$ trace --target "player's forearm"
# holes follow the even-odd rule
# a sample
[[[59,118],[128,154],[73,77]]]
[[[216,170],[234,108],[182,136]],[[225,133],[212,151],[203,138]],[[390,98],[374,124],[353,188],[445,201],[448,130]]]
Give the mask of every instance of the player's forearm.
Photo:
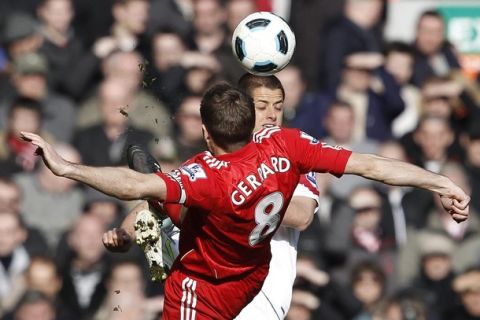
[[[284,226],[296,229],[300,231],[304,230],[309,226],[313,219],[316,203],[313,199],[306,197],[297,197],[293,197],[288,207],[281,225]]]
[[[374,155],[368,154],[352,153],[345,170],[345,173],[357,174],[366,178],[382,182],[390,185],[403,186],[411,186],[426,189],[446,196],[450,195],[450,189],[453,184],[447,177],[431,172],[414,165],[394,159],[390,159]]]
[[[108,195],[124,200],[130,200],[141,199],[150,196],[144,186],[145,175],[129,169],[120,167],[94,167],[77,164],[71,164],[66,172],[63,176],[86,184]]]
[[[148,210],[149,206],[147,201],[142,201],[134,207],[128,214],[124,219],[121,224],[121,228],[122,228],[128,233],[132,240],[135,240],[136,235],[134,226],[137,214],[141,211],[144,210]]]

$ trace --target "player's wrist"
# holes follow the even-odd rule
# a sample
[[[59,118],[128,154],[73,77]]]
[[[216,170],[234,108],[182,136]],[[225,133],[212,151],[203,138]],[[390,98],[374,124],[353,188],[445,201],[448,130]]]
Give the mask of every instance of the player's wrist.
[[[454,193],[453,191],[455,187],[455,185],[449,178],[445,176],[439,175],[438,178],[438,186],[436,190],[432,190],[436,192],[442,197],[449,197],[447,198],[453,197]]]
[[[77,165],[69,162],[65,161],[65,163],[60,166],[57,170],[56,174],[59,176],[67,178],[75,178],[75,176],[79,174],[79,169]]]

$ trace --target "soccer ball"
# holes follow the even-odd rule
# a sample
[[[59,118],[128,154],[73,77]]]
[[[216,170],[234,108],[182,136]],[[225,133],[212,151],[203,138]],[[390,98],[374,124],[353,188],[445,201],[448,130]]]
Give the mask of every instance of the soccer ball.
[[[276,15],[268,12],[256,12],[248,16],[239,23],[234,32],[232,38],[232,50],[234,55],[241,64],[244,69],[251,73],[264,76],[273,74],[283,69],[289,63],[294,51],[296,42],[294,34],[287,23],[283,19]]]

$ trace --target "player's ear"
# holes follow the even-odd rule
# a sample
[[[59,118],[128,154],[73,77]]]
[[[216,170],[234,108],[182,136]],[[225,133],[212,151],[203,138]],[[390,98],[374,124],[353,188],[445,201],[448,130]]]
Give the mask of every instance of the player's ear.
[[[211,142],[211,137],[206,128],[205,125],[202,124],[202,129],[203,137],[207,144],[208,144],[210,140]]]
[[[205,126],[202,123],[202,129],[203,137],[209,151],[212,152],[214,145],[213,140],[211,136]]]

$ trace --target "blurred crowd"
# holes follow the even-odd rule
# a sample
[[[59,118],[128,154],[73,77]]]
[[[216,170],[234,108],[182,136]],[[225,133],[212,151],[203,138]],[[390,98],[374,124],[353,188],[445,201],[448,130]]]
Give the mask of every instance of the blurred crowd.
[[[39,133],[54,145],[60,154],[72,161],[97,166],[126,165],[125,147],[134,142],[148,148],[168,171],[204,149],[199,108],[202,92],[217,79],[235,83],[244,72],[231,53],[230,38],[238,22],[253,11],[273,11],[287,20],[297,36],[297,47],[292,63],[277,75],[285,88],[285,126],[298,128],[333,145],[408,161],[448,177],[473,195],[469,220],[458,225],[444,212],[438,198],[422,190],[384,186],[356,177],[333,178],[317,174],[321,196],[320,207],[312,224],[300,235],[298,273],[288,319],[423,320],[451,320],[480,319],[480,196],[480,82],[463,75],[456,49],[445,39],[445,21],[436,9],[425,11],[418,17],[413,43],[386,41],[382,30],[388,20],[386,1],[380,0],[67,0],[0,0],[0,318],[20,320],[81,319],[156,319],[163,309],[162,285],[149,282],[145,259],[138,248],[125,255],[107,253],[101,242],[103,232],[120,222],[133,204],[118,201],[66,179],[56,177],[35,157],[31,146],[18,138],[20,130]]]

